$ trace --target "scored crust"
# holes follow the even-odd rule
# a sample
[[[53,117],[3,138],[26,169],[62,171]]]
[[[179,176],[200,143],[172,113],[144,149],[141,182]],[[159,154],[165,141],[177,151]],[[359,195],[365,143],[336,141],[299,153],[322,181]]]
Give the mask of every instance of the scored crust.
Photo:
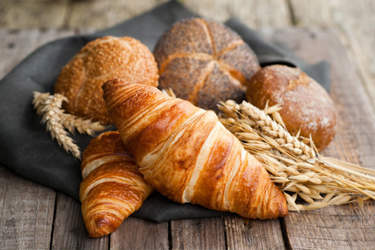
[[[217,104],[221,101],[232,99],[236,101],[242,101],[245,97],[245,92],[246,86],[250,79],[260,68],[258,60],[251,48],[243,41],[239,35],[224,25],[219,23],[198,18],[182,20],[175,24],[168,30],[163,35],[159,40],[155,48],[154,53],[159,68],[160,82],[160,89],[172,88],[176,95],[181,98],[188,100],[195,105],[207,109],[218,111]]]
[[[69,102],[63,104],[63,108],[69,113],[73,114],[80,117],[89,118],[107,124],[112,123],[107,111],[102,97],[103,93],[101,86],[107,81],[114,78],[120,78],[132,82],[136,82],[158,87],[158,69],[153,55],[146,46],[134,38],[128,37],[117,38],[117,37],[106,36],[90,42],[80,50],[62,70],[55,84],[55,93],[59,93],[64,95],[68,98]]]
[[[309,138],[311,133],[311,135],[316,147],[319,151],[323,150],[331,142],[335,135],[336,117],[336,111],[332,100],[327,92],[315,81],[297,68],[293,68],[281,65],[272,65],[264,68],[254,75],[250,82],[247,91],[247,100],[259,108],[264,108],[267,102],[271,105],[279,104],[283,107],[279,112],[285,124],[287,129],[292,135],[296,135],[300,129],[301,136]]]

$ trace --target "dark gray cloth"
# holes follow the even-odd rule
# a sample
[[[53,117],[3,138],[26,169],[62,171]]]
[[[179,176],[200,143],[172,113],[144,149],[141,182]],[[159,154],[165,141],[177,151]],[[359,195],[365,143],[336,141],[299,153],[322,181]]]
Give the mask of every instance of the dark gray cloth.
[[[69,155],[52,140],[44,125],[40,123],[41,117],[36,114],[31,105],[33,91],[46,92],[53,92],[54,83],[61,69],[87,42],[104,35],[129,36],[135,37],[144,43],[152,50],[159,36],[175,22],[181,19],[196,16],[175,1],[171,1],[131,20],[112,28],[101,31],[93,35],[76,36],[58,40],[47,44],[39,48],[31,54],[0,81],[0,163],[22,176],[60,191],[78,200],[79,185],[81,181],[80,162]],[[263,65],[278,63],[290,65],[297,65],[327,88],[329,84],[329,67],[324,63],[312,66],[305,63],[290,52],[278,46],[271,45],[265,42],[254,32],[236,20],[232,19],[226,23],[230,27],[239,33],[254,50]],[[173,203],[158,193],[154,193],[148,198],[140,209],[133,216],[161,222],[175,219],[209,217],[227,214],[209,210],[197,205]],[[92,138],[84,135],[76,135],[72,137],[83,150]]]

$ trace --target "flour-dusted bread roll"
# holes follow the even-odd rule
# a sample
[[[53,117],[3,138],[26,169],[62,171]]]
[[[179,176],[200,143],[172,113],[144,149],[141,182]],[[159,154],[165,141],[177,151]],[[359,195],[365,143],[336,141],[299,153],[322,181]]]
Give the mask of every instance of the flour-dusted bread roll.
[[[335,108],[332,100],[327,92],[315,81],[300,70],[301,69],[279,65],[273,65],[264,68],[254,75],[248,86],[247,93],[247,100],[259,108],[264,108],[267,102],[270,105],[280,104],[283,108],[280,112],[287,129],[290,133],[296,135],[300,129],[302,136],[307,137],[311,136],[318,150],[320,151],[327,147],[335,136],[336,116]]]
[[[84,221],[90,237],[101,237],[109,234],[113,232],[120,226],[124,219],[140,208],[144,201],[153,190],[149,184],[144,179],[142,174],[138,171],[138,167],[133,157],[125,148],[117,131],[106,132],[93,139],[83,153],[82,163],[81,167],[83,180],[80,186],[80,199],[82,203],[82,213]]]
[[[102,97],[103,93],[101,86],[105,82],[114,78],[119,78],[154,86],[158,86],[158,72],[157,65],[153,56],[147,47],[137,40],[130,37],[122,37],[120,38],[108,36],[91,41],[79,51],[62,70],[57,80],[55,87],[55,92],[65,95],[70,102],[64,104],[63,108],[68,112],[77,116],[91,119],[107,124],[112,123],[108,114]]]
[[[239,35],[223,24],[198,18],[182,20],[175,24],[168,30],[163,35],[159,40],[154,50],[154,55],[159,67],[160,83],[160,89],[172,88],[176,96],[189,101],[195,105],[207,109],[218,111],[217,104],[221,101],[232,99],[239,102],[245,99],[245,86],[256,71],[260,68],[258,60],[251,48],[243,41]]]

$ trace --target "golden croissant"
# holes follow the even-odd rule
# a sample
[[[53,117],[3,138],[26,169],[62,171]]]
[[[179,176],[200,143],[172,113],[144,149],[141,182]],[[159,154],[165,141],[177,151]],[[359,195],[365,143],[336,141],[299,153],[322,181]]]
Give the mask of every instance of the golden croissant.
[[[93,139],[83,153],[81,168],[82,172],[83,180],[80,187],[80,199],[82,203],[81,209],[84,221],[90,237],[100,237],[111,233],[119,227],[125,218],[140,208],[144,201],[152,191],[151,186],[146,183],[142,175],[138,170],[134,159],[129,152],[127,152],[119,136],[118,132],[106,132]]]
[[[270,219],[288,215],[288,211],[286,201],[282,193],[271,181],[267,172],[257,160],[245,150],[235,136],[225,129],[214,112],[201,109],[184,100],[167,96],[154,87],[128,82],[116,79],[106,82],[103,86],[105,102],[110,116],[117,127],[126,148],[135,158],[141,172],[147,182],[163,195],[176,202],[198,204],[210,209],[234,212],[246,218]]]

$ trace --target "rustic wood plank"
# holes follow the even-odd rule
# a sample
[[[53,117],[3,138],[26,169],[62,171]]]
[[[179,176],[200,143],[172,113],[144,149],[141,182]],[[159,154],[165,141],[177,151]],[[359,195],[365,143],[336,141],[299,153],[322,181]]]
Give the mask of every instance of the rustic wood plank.
[[[55,198],[55,193],[52,189],[42,186],[18,176],[12,173],[3,167],[0,167],[0,182],[4,191],[1,191],[0,195],[2,199],[0,218],[0,249],[47,249],[50,245],[50,240],[53,218]]]
[[[27,180],[2,167],[0,169],[0,181],[1,185],[0,198],[0,249],[44,249],[49,248],[50,242],[55,200],[55,192],[51,189]],[[7,58],[0,61],[0,79],[16,64],[29,53],[37,47],[49,40],[59,36],[66,35],[66,32],[52,31],[38,31],[38,30],[18,32],[5,30],[0,30],[0,58]]]
[[[7,186],[8,186],[10,170],[9,172],[4,166],[0,165],[0,175],[1,179],[0,186],[0,211],[1,211],[3,206],[6,192]]]
[[[123,223],[115,232],[111,234],[110,241],[110,249],[131,249],[135,250],[140,249],[169,249],[168,234],[168,222],[160,223],[151,222],[146,220],[129,217]]]
[[[285,220],[287,233],[291,243],[292,249],[369,249],[373,248],[375,240],[374,229],[375,222],[374,218],[375,202],[370,202],[365,205],[363,212],[356,204],[338,206],[306,212],[298,213],[291,213]]]
[[[81,204],[76,200],[61,193],[59,193],[58,196],[55,217],[53,234],[52,245],[52,249],[108,249],[109,240],[109,236],[104,237],[100,238],[89,238],[88,233],[85,227],[82,216],[81,211]]]
[[[305,0],[291,0],[291,4],[297,24],[304,27],[312,25],[337,27],[342,41],[346,46],[349,56],[359,75],[365,88],[367,94],[370,98],[370,101],[375,109],[375,61],[373,56],[375,53],[375,2],[371,0],[359,0],[355,2],[348,0],[337,1],[333,0],[326,1],[326,0],[311,1]]]
[[[289,0],[292,12],[293,17],[294,25],[302,27],[316,26],[325,27],[334,25],[331,14],[331,1],[321,0],[312,1],[306,0]]]
[[[11,3],[11,1],[0,0],[0,28],[4,28],[6,27],[6,23],[4,17],[7,11],[8,10]]]
[[[185,0],[181,3],[196,13],[202,16],[218,21],[223,22],[233,17],[240,19],[243,23],[253,28],[283,27],[290,26],[291,24],[291,19],[289,10],[287,0],[267,0],[263,1],[251,0],[239,0],[235,1],[231,0],[222,0],[218,1],[204,0]]]
[[[375,148],[375,116],[368,99],[352,64],[349,60],[344,47],[338,38],[338,33],[334,30],[310,29],[303,30],[295,29],[287,29],[285,30],[266,34],[269,39],[287,44],[300,56],[310,63],[325,60],[331,63],[332,90],[331,94],[339,114],[338,130],[335,140],[325,154],[329,153],[370,168],[375,168],[375,157],[373,153]],[[368,249],[373,248],[375,241],[374,231],[375,227],[375,202],[367,202],[364,211],[355,204],[331,207],[314,211],[306,211],[299,213],[292,213],[284,219],[286,233],[291,249]]]
[[[104,28],[109,27],[138,15],[153,8],[158,5],[167,1],[168,0],[139,0],[135,1],[117,0],[108,1],[96,0],[91,0],[89,5],[87,1],[74,1],[71,6],[71,11],[70,16],[67,23],[69,27],[80,27]]]
[[[21,0],[17,1],[1,0],[0,7],[2,7],[2,15],[0,15],[0,25],[2,28],[13,29],[39,28],[58,27],[63,27],[66,17],[68,13],[68,7],[70,0],[56,0],[58,1],[50,0]]]
[[[255,249],[253,250],[262,249],[285,249],[281,228],[279,220],[269,220],[265,221],[257,220],[251,220],[245,221],[242,217],[235,215],[224,217],[226,234],[227,243],[228,249]]]
[[[226,245],[224,227],[224,223],[223,218],[219,217],[214,218],[193,219],[179,220],[175,220],[170,222],[171,226],[171,241],[172,249],[226,249]]]
[[[1,58],[6,58],[6,60],[1,60],[0,67],[0,79],[5,75],[16,65],[29,54],[41,45],[56,39],[72,35],[82,31],[78,30],[68,29],[60,29],[53,28],[49,29],[18,30],[10,30],[0,29],[0,52]],[[90,32],[93,30],[85,29],[84,32]]]

